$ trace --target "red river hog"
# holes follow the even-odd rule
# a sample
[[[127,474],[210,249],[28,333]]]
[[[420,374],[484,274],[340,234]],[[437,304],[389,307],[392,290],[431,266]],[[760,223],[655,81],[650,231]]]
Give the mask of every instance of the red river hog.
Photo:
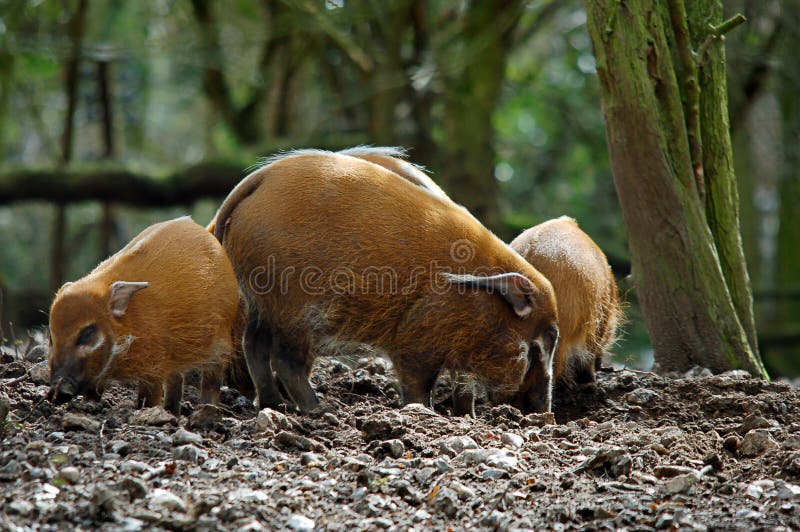
[[[236,278],[225,252],[213,235],[187,217],[156,224],[144,230],[117,253],[100,264],[88,275],[74,282],[67,283],[57,292],[50,311],[50,331],[52,344],[49,362],[51,373],[51,396],[58,404],[81,394],[100,396],[109,379],[139,384],[139,402],[145,406],[159,405],[165,402],[163,388],[167,385],[166,408],[175,413],[179,411],[182,392],[182,372],[193,369],[203,369],[201,402],[214,402],[218,399],[220,375],[229,362],[232,348],[231,333],[239,304]]]
[[[518,252],[551,282],[557,298],[560,336],[554,359],[553,383],[560,381],[569,386],[596,382],[595,370],[600,367],[603,354],[614,342],[617,326],[622,317],[615,280],[605,255],[590,237],[580,229],[574,218],[562,217],[544,222],[525,231],[511,242],[511,247]],[[528,375],[519,393],[520,406],[527,410],[535,408],[539,395],[538,390],[539,384],[534,375]]]
[[[275,407],[284,400],[275,381],[273,370],[293,403],[306,412],[319,403],[308,379],[315,357],[345,351],[350,346],[368,345],[390,357],[398,374],[405,402],[430,403],[430,393],[438,373],[443,369],[473,373],[496,401],[513,396],[529,373],[546,374],[558,337],[556,302],[551,285],[544,276],[479,223],[467,211],[412,180],[366,159],[340,153],[309,150],[280,155],[245,178],[231,193],[218,210],[215,234],[227,251],[250,309],[244,336],[245,355],[260,407]]]

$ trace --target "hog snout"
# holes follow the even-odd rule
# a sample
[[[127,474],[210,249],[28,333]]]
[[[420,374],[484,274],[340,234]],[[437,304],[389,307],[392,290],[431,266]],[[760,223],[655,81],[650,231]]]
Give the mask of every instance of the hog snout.
[[[63,404],[72,400],[75,396],[79,395],[79,391],[80,387],[74,379],[67,377],[56,377],[51,383],[51,387],[49,393],[50,400],[56,404]]]

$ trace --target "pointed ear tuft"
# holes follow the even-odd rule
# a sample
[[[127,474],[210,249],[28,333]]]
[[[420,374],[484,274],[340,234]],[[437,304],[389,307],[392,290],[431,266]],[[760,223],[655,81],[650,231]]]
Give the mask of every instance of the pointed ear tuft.
[[[525,318],[533,312],[532,296],[536,290],[532,282],[526,277],[518,273],[507,273],[491,276],[484,276],[449,274],[443,274],[446,279],[453,283],[484,289],[491,293],[496,291],[503,296],[520,318]]]
[[[109,301],[109,307],[113,316],[117,317],[121,317],[125,315],[129,303],[133,295],[140,290],[149,287],[149,282],[138,282],[116,281],[111,286],[111,291]]]

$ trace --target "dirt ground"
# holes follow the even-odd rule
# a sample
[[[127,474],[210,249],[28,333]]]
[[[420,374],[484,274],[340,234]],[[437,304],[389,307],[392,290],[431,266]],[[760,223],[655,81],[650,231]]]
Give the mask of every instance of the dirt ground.
[[[626,370],[602,372],[598,389],[557,396],[557,425],[541,415],[522,416],[515,408],[479,406],[477,419],[448,416],[447,383],[440,383],[436,412],[417,405],[401,406],[388,363],[368,358],[349,365],[337,360],[319,360],[313,381],[326,406],[320,412],[306,416],[267,410],[258,413],[244,397],[226,388],[220,408],[196,406],[197,390],[189,385],[182,415],[176,419],[159,409],[135,410],[133,389],[114,385],[99,403],[79,399],[57,408],[45,400],[47,369],[5,350],[0,365],[0,529],[75,529],[138,530],[142,529],[245,530],[386,530],[667,529],[800,529],[800,392],[786,383],[757,381],[737,372],[711,376],[699,370],[677,379]]]

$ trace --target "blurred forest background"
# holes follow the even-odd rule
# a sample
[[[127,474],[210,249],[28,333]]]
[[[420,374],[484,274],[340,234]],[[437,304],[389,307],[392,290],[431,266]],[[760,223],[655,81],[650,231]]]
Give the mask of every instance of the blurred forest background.
[[[624,279],[630,269],[626,240],[609,164],[595,66],[582,2],[574,0],[146,0],[0,0],[0,322],[11,341],[30,327],[44,323],[53,292],[63,281],[80,277],[150,223],[188,213],[203,225],[211,219],[220,200],[259,158],[284,149],[310,147],[338,149],[358,144],[407,146],[413,161],[425,165],[447,192],[508,241],[526,227],[566,213],[575,218],[608,255],[629,306],[624,336],[614,349],[618,362],[646,368],[653,360],[634,294]],[[771,375],[800,376],[800,57],[800,0],[732,0],[725,3],[726,14],[745,13],[749,22],[727,35],[730,113],[741,205],[742,234],[753,288],[761,354]]]

